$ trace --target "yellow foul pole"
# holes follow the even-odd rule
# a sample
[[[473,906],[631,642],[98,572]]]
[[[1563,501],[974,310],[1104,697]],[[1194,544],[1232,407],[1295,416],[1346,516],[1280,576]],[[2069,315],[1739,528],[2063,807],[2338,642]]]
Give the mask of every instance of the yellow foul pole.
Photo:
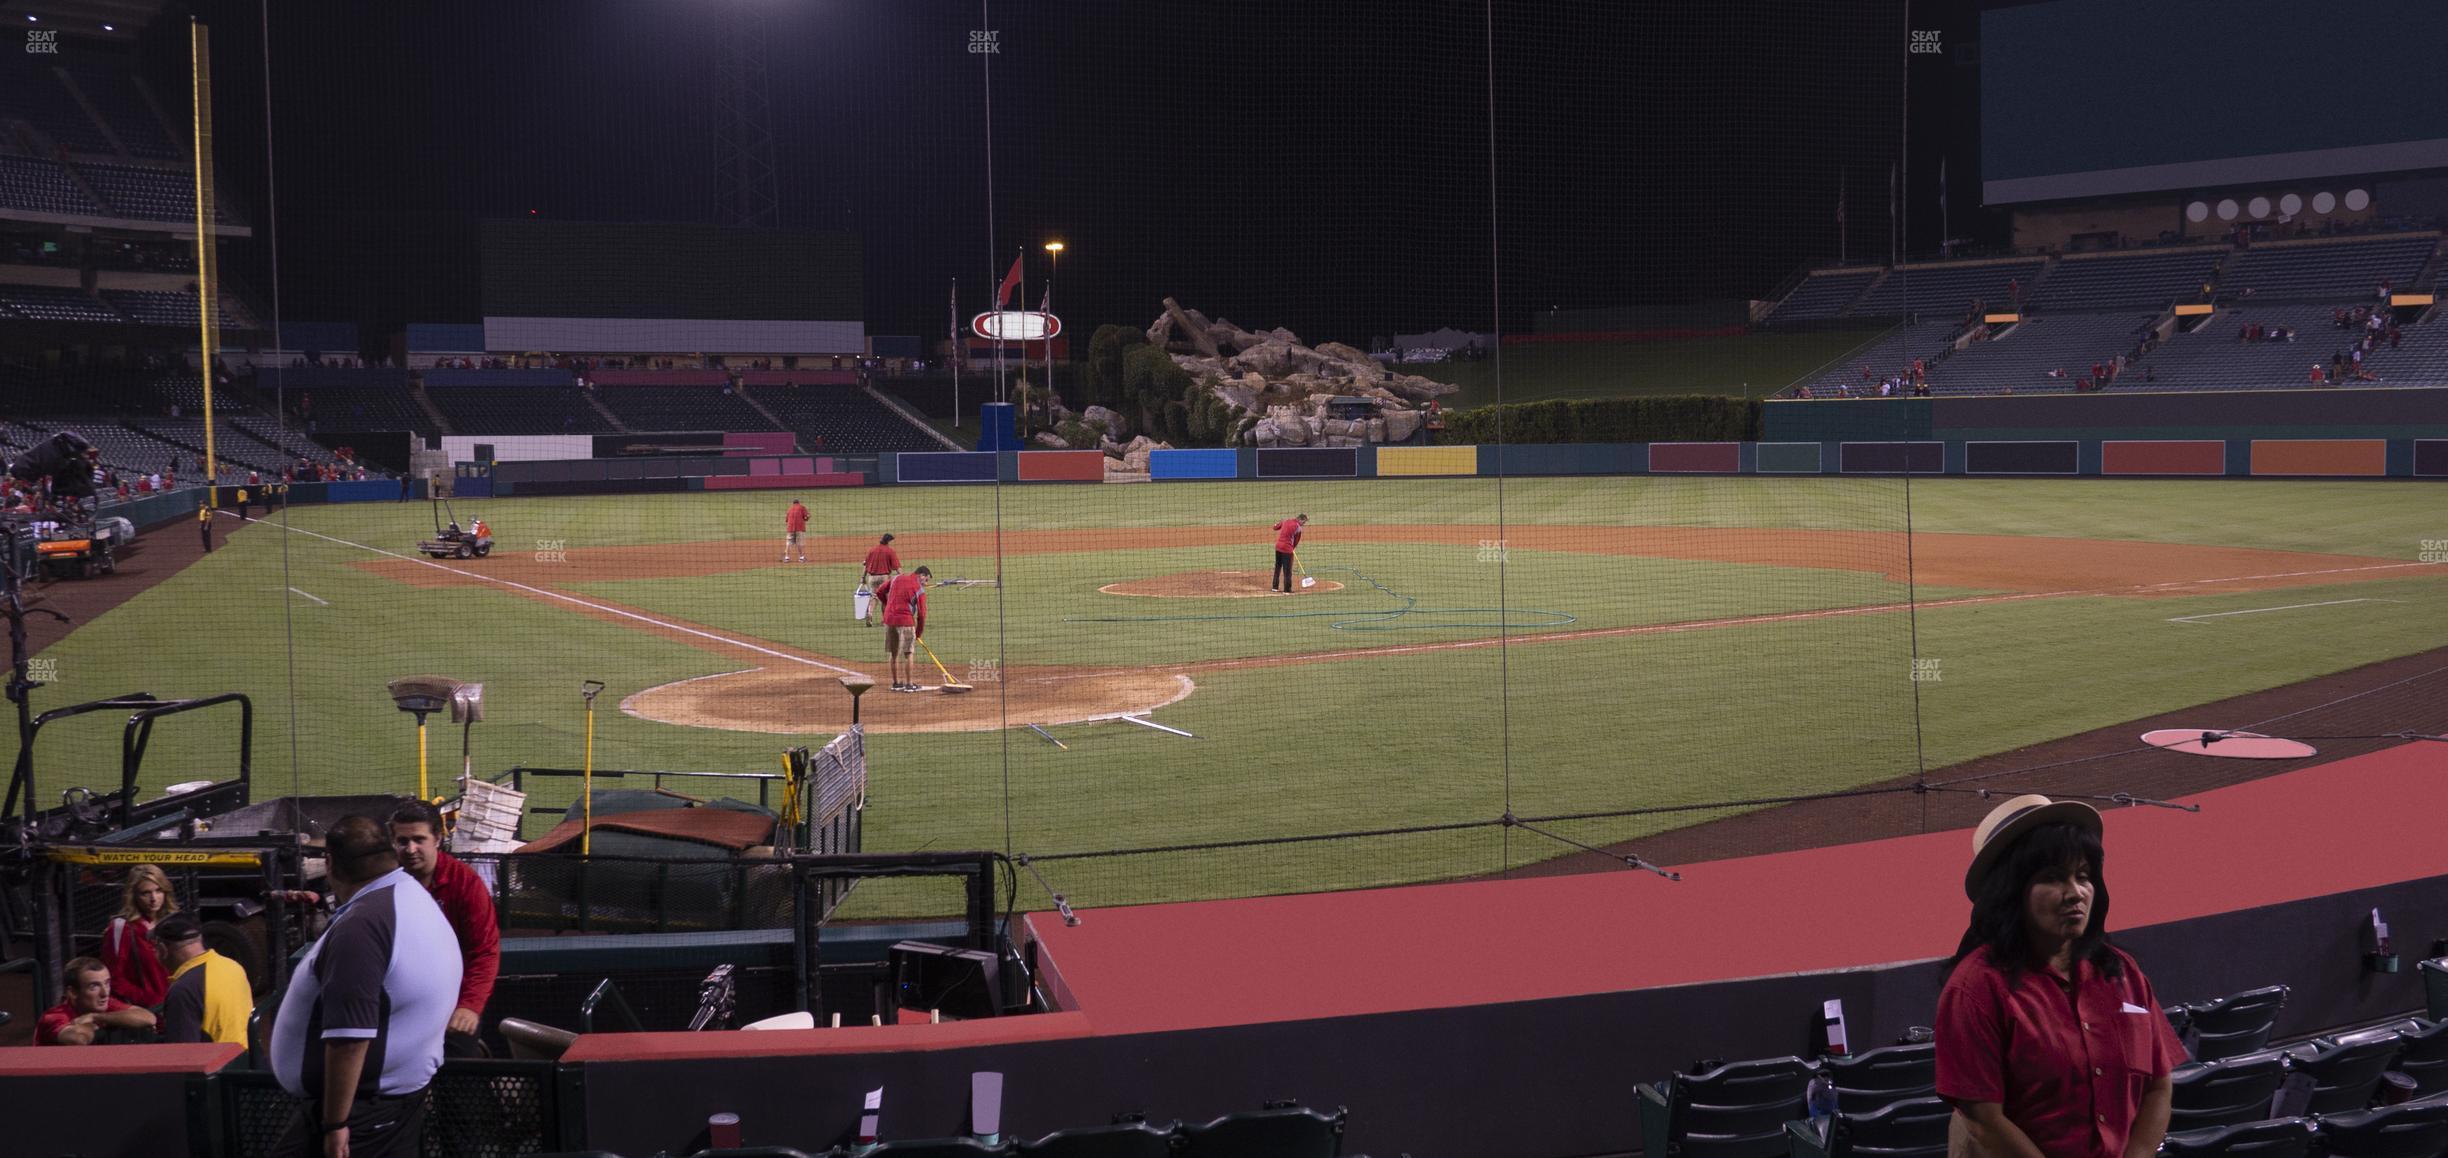
[[[201,333],[206,502],[217,507],[218,462],[215,444],[213,389],[218,352],[219,314],[216,251],[211,89],[208,28],[191,18],[191,107],[193,111],[193,165],[197,261],[197,287]]]

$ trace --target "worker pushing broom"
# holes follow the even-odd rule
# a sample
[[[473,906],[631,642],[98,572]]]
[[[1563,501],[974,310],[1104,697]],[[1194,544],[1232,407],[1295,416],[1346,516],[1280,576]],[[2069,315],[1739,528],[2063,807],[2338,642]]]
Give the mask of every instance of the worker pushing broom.
[[[1275,537],[1274,567],[1270,581],[1270,591],[1280,591],[1287,594],[1294,593],[1293,578],[1298,547],[1309,519],[1308,514],[1302,513],[1274,525]],[[1314,587],[1315,581],[1303,572],[1301,587]]]
[[[926,588],[932,573],[930,567],[920,566],[911,572],[894,577],[884,586],[882,615],[891,677],[891,690],[898,692],[920,692],[926,690],[917,680],[913,650],[923,648],[945,679],[940,689],[947,694],[964,694],[973,688],[955,680],[923,640],[926,621]],[[903,678],[903,666],[906,661],[909,671],[907,680]]]

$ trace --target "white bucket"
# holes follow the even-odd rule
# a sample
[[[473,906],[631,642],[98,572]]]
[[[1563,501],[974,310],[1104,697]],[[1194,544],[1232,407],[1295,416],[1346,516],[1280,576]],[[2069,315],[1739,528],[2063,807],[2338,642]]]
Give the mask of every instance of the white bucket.
[[[854,619],[864,621],[868,616],[873,594],[862,586],[854,592]]]

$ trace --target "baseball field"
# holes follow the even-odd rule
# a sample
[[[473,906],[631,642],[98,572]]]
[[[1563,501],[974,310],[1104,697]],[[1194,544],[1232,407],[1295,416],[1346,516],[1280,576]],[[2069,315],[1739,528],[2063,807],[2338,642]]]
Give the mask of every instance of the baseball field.
[[[851,617],[857,561],[880,534],[945,584],[932,591],[919,679],[973,685],[971,694],[869,692],[869,849],[1007,848],[1037,856],[1392,830],[1380,836],[1045,862],[1054,884],[1088,905],[1412,882],[1492,873],[1576,851],[1485,820],[1639,810],[1839,791],[2448,644],[2448,523],[2438,489],[2414,483],[1676,478],[1607,478],[856,489],[811,493],[810,563],[778,562],[784,493],[463,500],[498,536],[491,559],[435,562],[412,550],[431,525],[424,503],[317,506],[222,522],[219,548],[41,650],[38,710],[140,689],[167,696],[243,691],[255,697],[257,795],[412,789],[415,727],[385,696],[387,679],[426,672],[486,683],[488,720],[474,728],[475,767],[578,766],[585,737],[580,681],[601,679],[593,755],[598,768],[772,772],[784,746],[821,742],[849,722],[842,673],[886,674],[882,632]],[[118,720],[91,716],[44,731],[43,792],[115,777]],[[164,724],[146,761],[148,787],[227,773],[233,723]],[[1551,822],[1549,831],[1602,845],[1735,812],[1730,807]],[[1288,597],[1266,590],[1273,522],[1311,515],[1299,562],[1316,584]],[[457,771],[459,731],[434,728],[436,782]]]

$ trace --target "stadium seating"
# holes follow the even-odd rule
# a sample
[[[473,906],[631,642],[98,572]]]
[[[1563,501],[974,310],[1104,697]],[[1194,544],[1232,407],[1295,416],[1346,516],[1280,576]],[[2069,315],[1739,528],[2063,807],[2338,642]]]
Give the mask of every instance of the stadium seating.
[[[2263,1050],[2291,991],[2285,986],[2265,986],[2209,1001],[2183,1004],[2167,1009],[2171,1021],[2179,1032],[2187,1036],[2190,1053],[2196,1061],[2210,1062]]]
[[[2408,289],[2441,240],[2434,232],[2339,241],[2272,243],[2233,255],[2218,285],[2219,298],[2231,301],[2247,295],[2258,301],[2373,301],[2379,284],[2386,279],[2399,289]]]
[[[185,152],[173,142],[136,87],[133,77],[127,73],[100,69],[71,68],[69,78],[129,154],[146,160],[180,161]]]
[[[1839,1111],[1822,1120],[1790,1123],[1787,1130],[1793,1158],[1941,1158],[1948,1153],[1948,1136],[1953,1107],[1935,1095],[1898,1101],[1865,1112]]]
[[[2349,1034],[2316,1037],[2310,1044],[2315,1050],[2328,1050],[2376,1040],[2394,1041],[2398,1051],[2388,1069],[2404,1074],[2414,1082],[2414,1096],[2423,1097],[2448,1091],[2448,1023],[2415,1018],[2392,1025]]]
[[[33,212],[94,217],[105,216],[106,210],[76,185],[63,165],[52,160],[14,156],[0,156],[0,206]]]
[[[2398,347],[2379,344],[2367,359],[2371,368],[2387,385],[2448,385],[2448,314],[2436,314],[2429,322],[2403,327]]]
[[[2319,1122],[2321,1152],[2332,1158],[2436,1158],[2448,1149],[2448,1097],[2432,1097],[2391,1107],[2328,1116]]]
[[[108,154],[117,151],[59,79],[57,71],[43,67],[14,67],[0,71],[0,109],[6,109],[6,116],[25,120],[59,147],[73,153]]]
[[[2145,308],[2162,309],[2174,302],[2201,300],[2201,287],[2213,277],[2228,249],[2198,248],[2128,251],[2061,258],[2026,303],[2035,311]]]
[[[2316,1138],[2315,1123],[2304,1117],[2290,1117],[2207,1129],[2169,1133],[2159,1152],[2171,1158],[2304,1158],[2312,1149]]]
[[[200,299],[196,294],[172,291],[105,289],[99,295],[130,320],[139,324],[194,327],[200,322]],[[246,328],[252,324],[250,316],[234,299],[224,296],[221,301],[223,329]]]
[[[1817,396],[1832,396],[1837,387],[1842,386],[1858,394],[1867,384],[1875,391],[1875,380],[1905,371],[1916,357],[1934,362],[1949,351],[1949,343],[1960,328],[1958,321],[1927,322],[1899,327],[1867,348],[1850,354],[1839,364],[1830,367],[1808,383]],[[1860,371],[1867,367],[1874,378],[1866,383]]]
[[[316,386],[307,391],[291,384],[284,395],[291,414],[298,414],[301,394],[312,395],[311,430],[332,431],[410,430],[430,435],[440,433],[435,421],[424,412],[406,386]]]
[[[2129,313],[2107,314],[2064,314],[2033,317],[2006,329],[2001,337],[1970,343],[1927,372],[1934,394],[1975,394],[2069,390],[2079,378],[2088,376],[2092,365],[2133,350],[2154,317]],[[2050,371],[2065,370],[2065,378],[2049,378]],[[2138,365],[2127,372],[2134,378],[2141,377]]]
[[[1203,1124],[1187,1125],[1180,1130],[1178,1152],[1191,1158],[1236,1158],[1243,1155],[1270,1158],[1335,1158],[1340,1154],[1347,1113],[1340,1109],[1330,1114],[1292,1104],[1280,1104],[1226,1115]]]
[[[2303,305],[2252,306],[2221,312],[2193,333],[2175,333],[2145,359],[2151,382],[2132,370],[2116,384],[2117,390],[2215,390],[2299,387],[2309,385],[2309,367],[2316,362],[2326,368],[2334,351],[2350,344],[2347,335],[2331,327],[2332,307]],[[2238,336],[2246,323],[2285,327],[2297,335],[2291,342],[2241,342]]]
[[[2010,308],[2009,282],[2019,281],[2028,291],[2045,265],[2042,258],[1966,265],[1905,265],[1894,268],[1845,312],[1850,316],[1889,316],[1912,313],[1959,318],[1976,299],[1985,302],[1989,309],[2001,311]]]
[[[282,425],[271,418],[237,415],[229,419],[230,427],[244,436],[249,437],[278,453],[283,464],[288,465],[301,458],[320,464],[337,464],[339,460],[326,448],[294,429]]]
[[[1901,1100],[1935,1095],[1936,1049],[1934,1042],[1883,1047],[1854,1056],[1826,1057],[1821,1063],[1832,1087],[1836,1109],[1848,1113],[1867,1113]]]
[[[1650,1158],[1769,1158],[1786,1153],[1785,1124],[1807,1116],[1806,1096],[1817,1070],[1798,1057],[1721,1064],[1697,1073],[1674,1075],[1665,1082],[1638,1085],[1645,1157]]]
[[[2173,1096],[2170,1131],[2196,1130],[2266,1119],[2272,1099],[2286,1076],[2286,1055],[2281,1051],[2271,1050],[2181,1066],[2172,1074]]]
[[[857,455],[896,451],[944,450],[942,443],[863,391],[853,387],[802,387],[795,388],[764,388],[755,392],[755,399],[798,435],[801,451]]]
[[[1169,1158],[1173,1151],[1174,1133],[1158,1129],[1143,1122],[1127,1122],[1109,1126],[1080,1128],[1058,1131],[1031,1142],[1022,1142],[1016,1151],[1025,1158]]]
[[[1768,316],[1770,322],[1788,322],[1825,319],[1839,316],[1845,308],[1878,278],[1881,271],[1877,269],[1814,271],[1782,300]]]
[[[2393,1034],[2361,1037],[2351,1042],[2298,1050],[2290,1055],[2289,1073],[2310,1078],[2314,1084],[2306,1112],[2319,1115],[2369,1108],[2383,1077],[2402,1049],[2402,1040]]]
[[[242,475],[248,470],[276,473],[290,463],[271,448],[244,437],[232,437],[223,424],[216,432],[213,448],[217,462],[227,474]],[[205,446],[204,422],[199,418],[133,418],[126,424],[162,442],[175,445],[180,453],[190,456],[199,455]]]
[[[111,164],[82,164],[77,169],[119,216],[152,220],[194,221],[195,213],[193,181],[188,174],[175,170]],[[225,205],[216,204],[216,221],[227,222],[233,220]]]
[[[696,386],[621,386],[600,388],[596,396],[629,430],[643,432],[672,431],[768,431],[780,428],[740,398],[718,387]]]
[[[31,320],[57,322],[123,322],[123,318],[89,294],[77,289],[47,286],[0,285],[0,301],[20,317]]]
[[[459,433],[497,435],[611,432],[615,430],[574,386],[552,387],[450,386],[430,385],[425,392]]]

